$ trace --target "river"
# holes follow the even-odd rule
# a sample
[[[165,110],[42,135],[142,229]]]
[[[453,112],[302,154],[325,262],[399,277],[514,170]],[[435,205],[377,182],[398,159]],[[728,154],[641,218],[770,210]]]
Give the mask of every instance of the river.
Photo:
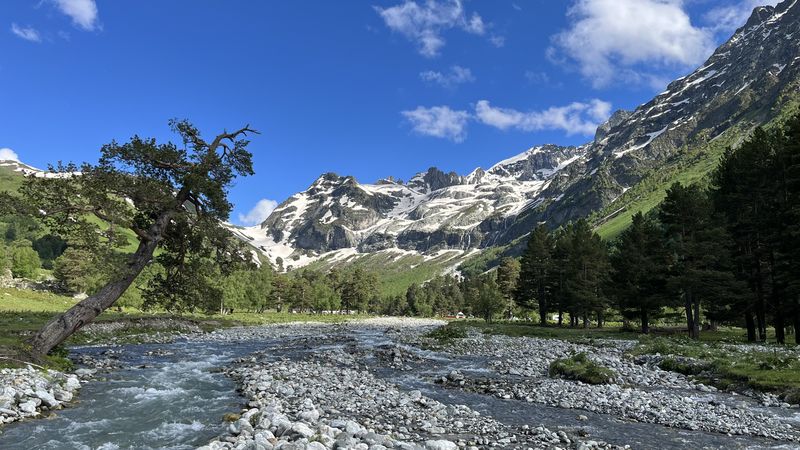
[[[425,395],[446,404],[462,404],[511,426],[542,425],[552,429],[580,428],[589,432],[593,439],[618,444],[628,444],[637,449],[664,449],[691,448],[725,449],[798,448],[792,445],[762,438],[680,430],[653,424],[627,422],[608,415],[509,400],[442,387],[432,381],[456,369],[468,376],[483,377],[492,376],[483,357],[459,356],[426,350],[398,343],[379,329],[367,327],[332,327],[325,332],[326,343],[317,345],[301,333],[291,336],[281,335],[271,339],[242,339],[216,342],[212,340],[183,340],[169,344],[149,344],[114,347],[113,352],[124,368],[101,374],[83,386],[76,403],[45,418],[12,424],[0,429],[0,448],[9,450],[60,449],[188,449],[200,446],[225,432],[224,414],[239,412],[246,402],[237,392],[233,381],[219,371],[234,360],[264,349],[270,357],[298,359],[339,347],[359,355],[375,374],[406,390],[419,390]],[[408,363],[412,370],[396,370],[380,362],[376,355],[380,350],[397,345],[416,356],[415,362]],[[109,347],[82,347],[71,349],[75,355],[85,354],[100,357],[108,351]],[[797,411],[775,411],[796,427]],[[577,423],[576,414],[584,414],[587,420]]]

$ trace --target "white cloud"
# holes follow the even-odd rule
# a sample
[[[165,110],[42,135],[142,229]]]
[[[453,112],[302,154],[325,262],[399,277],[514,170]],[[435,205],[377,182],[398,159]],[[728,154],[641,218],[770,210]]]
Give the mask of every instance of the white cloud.
[[[53,0],[58,9],[64,14],[70,17],[75,25],[87,31],[91,31],[97,28],[98,24],[98,11],[95,0]]]
[[[411,124],[415,132],[424,135],[449,139],[455,142],[462,142],[466,137],[466,133],[467,123],[470,117],[469,112],[453,110],[446,106],[437,106],[429,108],[419,106],[415,110],[405,111],[401,113]]]
[[[499,48],[504,47],[505,43],[505,36],[493,35],[489,38],[489,40],[495,47]]]
[[[446,88],[452,88],[460,84],[476,81],[475,78],[469,68],[465,68],[457,65],[455,65],[450,68],[448,72],[430,71],[420,72],[420,78],[427,82],[436,83]]]
[[[12,23],[11,28],[11,32],[22,39],[27,40],[33,42],[41,42],[41,38],[39,32],[35,29],[31,27],[23,27],[19,26],[15,23]]]
[[[276,207],[279,205],[275,200],[265,199],[260,199],[250,211],[245,214],[238,214],[238,220],[241,225],[248,226],[252,226],[257,225],[265,221]]]
[[[524,75],[529,82],[533,84],[550,84],[550,78],[547,73],[542,71],[538,71],[526,70]]]
[[[3,161],[19,161],[19,158],[16,152],[9,148],[0,148],[0,160]]]
[[[568,13],[571,23],[570,27],[553,37],[554,46],[549,53],[557,58],[565,56],[567,60],[577,63],[580,71],[596,87],[603,87],[615,81],[642,81],[654,84],[659,69],[694,66],[699,64],[713,52],[715,46],[711,30],[694,26],[683,7],[684,0],[577,0]]]
[[[577,134],[588,135],[594,134],[598,126],[610,116],[611,110],[611,103],[594,99],[587,103],[575,102],[569,105],[561,107],[552,107],[542,111],[522,112],[514,109],[493,107],[487,100],[481,100],[476,104],[475,111],[476,119],[485,124],[503,130],[513,128],[525,131],[534,131],[559,129],[565,131],[569,135]]]
[[[704,20],[708,23],[711,30],[716,33],[723,33],[728,34],[745,24],[755,8],[759,6],[775,6],[782,0],[746,0],[744,1],[736,1],[733,5],[719,6],[708,11],[704,16]]]
[[[468,33],[482,35],[486,32],[486,26],[481,16],[474,12],[469,18],[463,8],[462,0],[426,0],[425,3],[407,0],[404,3],[386,8],[374,7],[385,23],[391,30],[399,33],[417,44],[422,55],[430,58],[438,56],[441,49],[445,44],[445,40],[442,36],[442,32],[455,28],[461,29]]]

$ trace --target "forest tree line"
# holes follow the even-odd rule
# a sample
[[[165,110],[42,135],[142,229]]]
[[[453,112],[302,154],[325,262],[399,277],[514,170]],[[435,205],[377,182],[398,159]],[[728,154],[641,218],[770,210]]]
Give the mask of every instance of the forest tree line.
[[[607,246],[583,219],[553,232],[540,226],[531,233],[526,250],[521,259],[521,271],[515,297],[518,304],[537,309],[543,323],[550,312],[558,312],[559,325],[566,312],[572,325],[588,326],[592,320],[601,327],[606,311],[614,311],[626,318],[640,321],[642,333],[648,333],[651,322],[671,310],[682,310],[690,337],[698,338],[704,321],[708,327],[725,324],[746,327],[749,341],[766,341],[768,324],[774,328],[776,342],[785,343],[787,327],[793,329],[797,343],[800,329],[800,120],[800,115],[789,121],[785,127],[766,130],[759,128],[737,148],[726,151],[707,186],[674,184],[667,190],[666,197],[657,208],[647,214],[635,214],[631,226]]]

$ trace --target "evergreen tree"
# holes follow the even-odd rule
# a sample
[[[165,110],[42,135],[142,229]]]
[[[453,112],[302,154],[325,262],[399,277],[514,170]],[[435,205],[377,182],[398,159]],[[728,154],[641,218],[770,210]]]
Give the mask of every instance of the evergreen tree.
[[[696,185],[686,187],[676,182],[667,192],[667,196],[659,207],[659,217],[665,228],[667,247],[671,254],[671,267],[668,285],[683,298],[688,330],[693,339],[699,339],[701,306],[704,302],[708,311],[723,310],[726,306],[725,301],[738,295],[738,287],[730,266],[730,254],[727,247],[730,238],[715,218],[711,202],[707,194]]]
[[[496,280],[496,275],[491,273],[481,277],[476,287],[470,290],[470,297],[473,313],[484,319],[487,323],[491,323],[495,316],[503,312],[506,306],[506,301],[502,292]]]
[[[220,223],[228,218],[232,206],[227,198],[229,188],[236,177],[253,174],[251,155],[246,149],[249,143],[244,137],[253,131],[248,126],[231,133],[224,132],[207,142],[195,127],[185,121],[171,121],[172,129],[181,136],[182,146],[136,137],[124,144],[113,142],[101,148],[101,158],[96,165],[85,164],[80,168],[81,176],[66,175],[79,169],[75,165],[60,166],[52,170],[65,175],[56,177],[27,177],[21,191],[25,201],[51,231],[75,245],[93,251],[105,246],[121,248],[128,243],[122,228],[130,230],[138,239],[137,251],[127,257],[117,276],[93,295],[51,320],[29,340],[33,353],[44,355],[116,302],[154,259],[165,269],[153,278],[145,291],[146,297],[153,303],[179,310],[199,307],[203,309],[218,302],[221,292],[215,281],[215,273],[232,271],[236,265],[249,259],[242,247]]]
[[[530,234],[525,253],[521,256],[519,278],[514,297],[519,306],[530,308],[536,303],[539,312],[540,324],[546,325],[552,294],[554,271],[553,254],[555,250],[555,243],[551,234],[544,225],[540,225]]]
[[[758,339],[762,342],[766,340],[767,315],[767,299],[771,291],[771,263],[774,250],[771,246],[771,220],[775,216],[774,156],[771,151],[774,138],[761,128],[757,128],[751,136],[737,150],[727,149],[712,177],[712,187],[711,194],[716,208],[726,219],[727,228],[734,241],[737,270],[741,278],[748,282],[753,297],[742,309],[750,340],[755,340],[757,329]]]
[[[588,327],[590,314],[596,314],[598,327],[602,327],[604,319],[604,311],[606,307],[606,299],[602,290],[609,273],[607,248],[600,237],[594,233],[586,220],[582,219],[577,222],[568,226],[562,236],[565,265],[564,284],[564,298],[571,310],[572,324],[576,325],[577,317],[583,318],[583,327]]]
[[[506,306],[505,308],[507,317],[511,318],[513,314],[513,305],[514,295],[517,289],[520,273],[520,262],[516,259],[507,257],[502,260],[500,265],[497,269],[497,281],[498,287],[505,299]]]
[[[345,278],[342,283],[341,294],[342,308],[347,311],[355,310],[358,311],[368,311],[370,300],[378,294],[377,277],[372,273],[367,271],[360,266],[356,266]]]
[[[669,305],[669,298],[666,294],[666,280],[669,267],[669,256],[664,245],[661,228],[654,220],[647,218],[641,212],[634,214],[630,227],[621,233],[616,242],[615,250],[610,259],[612,269],[610,288],[618,300],[620,311],[625,317],[640,319],[642,333],[648,334],[650,330],[650,320],[659,316],[664,307]]]

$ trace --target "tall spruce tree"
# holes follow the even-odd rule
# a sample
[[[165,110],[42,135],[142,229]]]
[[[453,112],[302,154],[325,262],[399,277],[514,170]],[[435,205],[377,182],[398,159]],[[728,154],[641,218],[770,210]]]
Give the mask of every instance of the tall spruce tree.
[[[668,190],[666,197],[659,207],[659,217],[665,228],[667,246],[671,255],[671,267],[668,286],[683,299],[689,333],[693,339],[699,339],[701,319],[700,315],[703,303],[709,311],[716,312],[726,307],[725,301],[736,296],[737,286],[730,264],[730,253],[727,247],[730,238],[716,219],[708,194],[697,185],[685,186],[675,182]]]
[[[591,314],[595,314],[598,328],[603,326],[606,303],[606,298],[603,291],[609,272],[607,247],[600,237],[591,228],[587,220],[582,219],[568,226],[562,235],[566,266],[565,281],[565,298],[571,310],[572,324],[576,325],[578,316],[582,319],[584,328],[588,327]]]
[[[553,254],[555,250],[555,242],[549,230],[544,225],[540,225],[531,232],[526,249],[521,258],[519,277],[515,294],[515,301],[522,307],[531,308],[535,304],[538,308],[540,324],[546,325],[552,294],[554,271]]]
[[[640,319],[642,333],[648,334],[650,330],[650,321],[659,316],[664,307],[669,305],[669,296],[665,293],[669,258],[663,239],[661,227],[655,220],[646,217],[640,212],[633,216],[631,226],[620,234],[610,260],[612,268],[610,291],[617,297],[620,310],[624,317]]]

